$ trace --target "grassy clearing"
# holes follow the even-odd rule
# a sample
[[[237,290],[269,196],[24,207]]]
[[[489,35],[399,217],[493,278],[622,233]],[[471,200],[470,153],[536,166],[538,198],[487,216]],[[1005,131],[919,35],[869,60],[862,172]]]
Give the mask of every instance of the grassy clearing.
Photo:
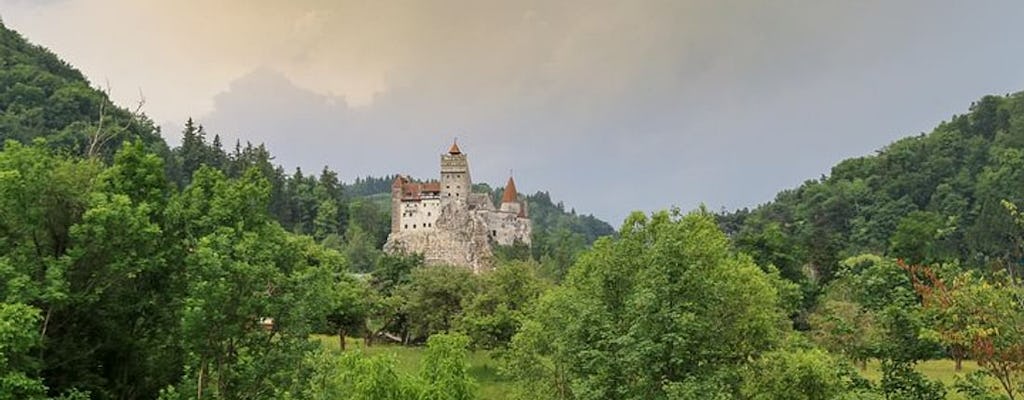
[[[498,373],[498,363],[488,351],[475,351],[469,353],[470,374],[478,384],[478,397],[482,399],[506,399],[510,397],[511,383]],[[423,347],[410,347],[391,345],[377,345],[367,348],[361,339],[350,338],[346,340],[347,351],[358,351],[370,355],[386,355],[394,358],[398,372],[412,375],[418,373],[423,353]],[[974,361],[964,361],[962,371],[956,372],[954,360],[930,360],[917,364],[916,369],[930,379],[936,379],[948,387],[948,400],[968,400],[951,389],[956,377],[981,369]],[[861,373],[866,378],[877,383],[881,378],[880,362],[872,359]],[[327,349],[333,352],[340,352],[337,337],[320,335],[314,337]],[[994,389],[998,390],[996,380],[991,380]]]
[[[478,384],[478,398],[502,400],[508,398],[511,390],[511,384],[499,374],[498,369],[499,364],[488,351],[474,351],[469,353],[468,359],[470,367],[468,371]],[[423,353],[423,347],[409,347],[393,345],[376,345],[369,347],[364,346],[362,339],[346,338],[346,351],[357,351],[369,355],[386,355],[394,358],[398,372],[411,375],[418,373]],[[340,352],[338,338],[334,336],[314,335],[315,339],[321,342],[324,348],[332,352]]]
[[[959,372],[955,371],[955,362],[952,360],[945,359],[941,360],[931,360],[922,362],[917,364],[916,369],[928,378],[937,380],[943,383],[948,389],[947,399],[954,400],[967,399],[954,391],[952,386],[955,381],[956,376],[962,376],[981,369],[974,361],[967,360],[963,361],[962,368]],[[866,370],[861,371],[862,376],[874,382],[878,382],[881,378],[880,361],[873,360],[868,363]],[[990,378],[990,382],[994,390],[999,391],[998,386],[998,382]]]

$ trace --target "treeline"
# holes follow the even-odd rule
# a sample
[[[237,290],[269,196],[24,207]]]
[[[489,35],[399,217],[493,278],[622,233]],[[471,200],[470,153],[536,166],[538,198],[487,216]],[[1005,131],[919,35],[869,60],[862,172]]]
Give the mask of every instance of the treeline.
[[[182,147],[169,150],[143,115],[115,108],[67,65],[3,27],[3,71],[0,170],[0,384],[0,399],[228,399],[251,398],[371,399],[470,399],[475,393],[466,365],[466,348],[492,349],[519,399],[937,399],[953,393],[972,399],[1018,398],[1024,387],[1024,308],[1019,277],[1024,221],[1020,211],[1024,178],[1024,94],[985,98],[929,134],[897,141],[875,155],[842,162],[827,176],[780,194],[774,203],[718,216],[703,209],[630,214],[617,233],[593,217],[577,215],[541,192],[527,198],[535,226],[534,246],[499,248],[499,267],[480,276],[456,267],[424,266],[421,255],[390,256],[379,253],[389,224],[383,178],[362,178],[347,191],[332,171],[286,173],[263,146],[237,143],[230,150],[192,121],[184,125]],[[313,333],[330,333],[344,349],[346,337],[361,337],[369,346],[385,341],[426,346],[426,357],[418,375],[397,374],[394,361],[348,352],[339,357],[325,352]],[[976,362],[980,370],[949,386],[926,378],[914,368],[919,361],[945,357]],[[867,381],[858,371],[870,360],[880,360],[881,379]],[[82,96],[60,94],[69,85]]]
[[[354,368],[390,368],[385,361],[349,357],[339,360],[323,354],[320,344],[309,337],[316,332],[371,333],[376,320],[389,332],[402,332],[411,341],[428,343],[431,362],[420,379],[396,381],[404,398],[471,393],[464,368],[467,340],[462,336],[426,336],[450,328],[445,324],[457,311],[434,297],[437,288],[473,280],[451,279],[398,257],[380,263],[383,270],[400,264],[397,284],[387,284],[385,272],[375,272],[372,287],[352,274],[343,254],[318,244],[312,237],[289,232],[268,212],[272,185],[255,167],[234,179],[213,167],[201,166],[181,191],[165,176],[163,159],[146,151],[141,142],[125,143],[108,167],[101,160],[55,154],[41,140],[28,147],[8,140],[0,158],[0,279],[0,397],[15,399],[61,399],[324,398],[332,393],[376,393],[390,399],[397,389],[379,391],[342,379]],[[471,274],[463,269],[448,269],[449,274]]]
[[[77,154],[98,155],[109,161],[125,139],[136,138],[141,140],[149,151],[165,156],[169,151],[152,122],[140,114],[114,106],[105,93],[92,88],[82,74],[46,49],[29,43],[16,32],[8,29],[0,22],[0,147],[9,139],[28,144],[37,138],[46,138],[49,147]]]
[[[389,228],[388,208],[370,194],[389,182],[386,178],[362,178],[346,189],[333,171],[285,173],[264,146],[236,143],[230,149],[191,120],[184,125],[181,147],[169,150],[152,123],[140,113],[115,107],[104,93],[91,88],[81,74],[44,49],[27,43],[16,33],[0,26],[0,232],[0,396],[20,399],[335,398],[465,398],[473,392],[465,373],[465,347],[507,341],[515,330],[515,320],[529,297],[510,302],[503,293],[521,290],[517,276],[540,285],[532,269],[510,267],[501,271],[515,278],[502,293],[502,275],[478,278],[458,269],[427,270],[417,258],[385,257],[379,252]],[[397,377],[386,360],[347,357],[340,361],[321,353],[319,342],[309,340],[313,332],[361,335],[372,341],[397,333],[407,343],[427,343],[430,360],[419,377]],[[453,285],[460,291],[455,300],[435,298],[435,285]],[[441,334],[447,331],[466,331],[468,336]]]
[[[972,105],[969,112],[942,123],[929,134],[901,139],[885,147],[875,155],[845,160],[834,167],[828,176],[806,182],[798,188],[781,192],[774,201],[750,210],[720,215],[722,226],[734,240],[738,249],[753,255],[761,265],[772,264],[791,280],[821,287],[835,276],[841,260],[863,253],[872,253],[902,259],[911,264],[932,264],[958,262],[966,268],[985,273],[1003,269],[1014,281],[1020,276],[1024,233],[1008,216],[1004,201],[1020,205],[1024,201],[1024,92],[1006,96],[987,96]]]

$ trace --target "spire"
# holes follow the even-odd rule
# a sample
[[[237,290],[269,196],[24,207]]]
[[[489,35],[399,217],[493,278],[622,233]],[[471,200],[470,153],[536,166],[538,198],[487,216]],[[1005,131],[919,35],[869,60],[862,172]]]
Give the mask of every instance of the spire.
[[[461,151],[457,144],[457,139],[455,139],[452,145],[449,150],[449,154],[455,155],[457,154],[461,154]]]
[[[512,176],[510,176],[503,193],[502,203],[513,203],[517,202],[517,192],[515,184]]]

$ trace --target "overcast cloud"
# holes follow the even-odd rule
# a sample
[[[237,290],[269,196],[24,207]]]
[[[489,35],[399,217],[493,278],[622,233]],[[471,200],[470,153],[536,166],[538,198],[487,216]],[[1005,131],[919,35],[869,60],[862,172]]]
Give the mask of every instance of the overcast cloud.
[[[0,0],[0,13],[5,23],[79,67],[94,83],[108,82],[116,101],[132,105],[140,88],[147,98],[146,112],[164,126],[169,141],[176,144],[182,122],[191,115],[227,141],[266,142],[282,164],[314,171],[327,164],[346,177],[406,173],[428,178],[437,174],[438,156],[456,135],[469,156],[475,180],[501,184],[512,168],[521,191],[547,190],[581,212],[593,213],[617,225],[628,211],[705,204],[713,208],[750,206],[770,200],[776,192],[827,172],[830,165],[846,157],[868,154],[894,139],[926,131],[984,94],[1015,92],[1024,85],[1024,2],[1016,1],[490,1],[230,1]]]

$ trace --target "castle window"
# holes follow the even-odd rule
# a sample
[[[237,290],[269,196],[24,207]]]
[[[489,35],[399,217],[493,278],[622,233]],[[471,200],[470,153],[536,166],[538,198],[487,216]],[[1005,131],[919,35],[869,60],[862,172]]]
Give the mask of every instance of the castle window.
[[[413,224],[413,229],[416,229],[417,225],[415,224]]]
[[[427,212],[427,215],[428,217],[431,216],[431,212]]]
[[[408,224],[405,224],[404,227],[404,229],[408,229],[409,228]]]
[[[496,230],[492,230],[492,236],[495,236],[496,238],[497,234]]]

